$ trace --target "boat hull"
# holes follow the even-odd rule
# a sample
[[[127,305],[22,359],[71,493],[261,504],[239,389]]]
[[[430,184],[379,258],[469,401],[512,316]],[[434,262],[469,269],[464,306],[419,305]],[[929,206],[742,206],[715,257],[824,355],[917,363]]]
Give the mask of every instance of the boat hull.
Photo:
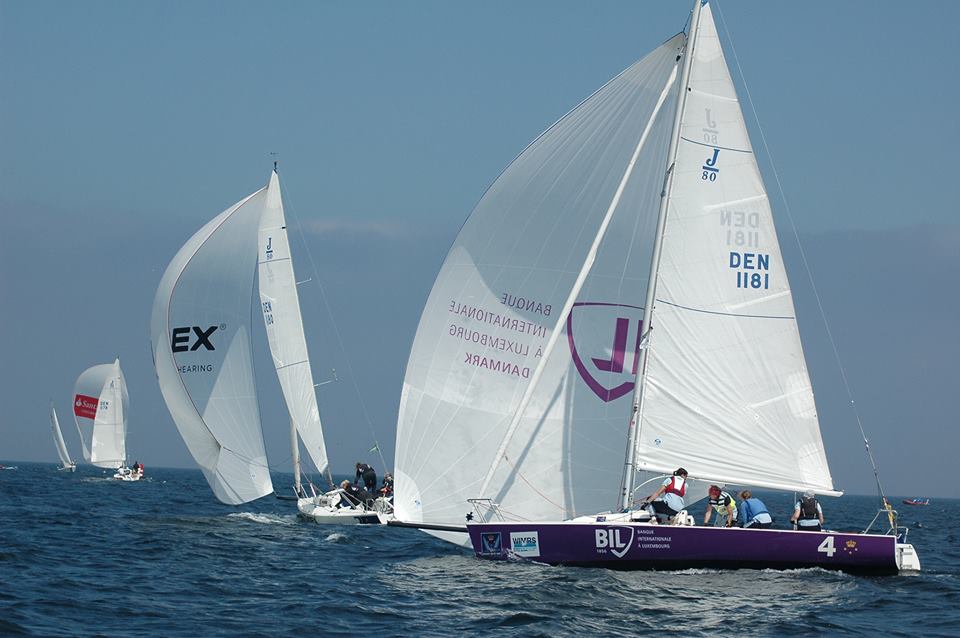
[[[471,542],[478,558],[500,560],[520,558],[556,565],[586,566],[625,570],[707,568],[734,569],[789,569],[817,567],[854,573],[893,574],[898,572],[898,547],[894,536],[873,535],[850,533],[674,526],[627,522],[614,524],[599,522],[518,523],[484,523],[468,525]]]
[[[317,524],[342,525],[370,524],[375,525],[382,524],[376,511],[351,507],[339,508],[335,506],[321,505],[316,503],[313,498],[298,499],[298,512],[300,517]]]

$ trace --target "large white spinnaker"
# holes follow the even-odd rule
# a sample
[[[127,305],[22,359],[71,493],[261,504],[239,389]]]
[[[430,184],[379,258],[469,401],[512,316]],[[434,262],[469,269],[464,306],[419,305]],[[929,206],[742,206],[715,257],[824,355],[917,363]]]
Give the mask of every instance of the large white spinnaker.
[[[97,365],[87,369],[77,379],[74,390],[74,414],[81,440],[85,459],[97,467],[117,469],[124,465],[126,453],[125,444],[126,422],[129,400],[118,358],[114,363]]]
[[[229,504],[241,504],[273,492],[263,441],[254,380],[251,346],[253,276],[256,270],[257,232],[267,196],[265,187],[233,205],[199,230],[178,252],[164,272],[154,300],[151,328],[154,361],[162,394],[179,432],[218,499]]]
[[[626,441],[625,423],[634,382],[640,303],[644,296],[676,91],[676,60],[685,38],[680,34],[620,74],[535,139],[491,185],[463,227],[446,258],[423,311],[407,366],[398,418],[395,508],[400,521],[461,524],[471,508],[467,498],[485,497],[499,504],[502,512],[533,520],[555,520],[614,506]],[[544,367],[518,422],[510,428],[518,406],[542,359]],[[584,267],[607,214],[613,212],[592,267]],[[559,316],[577,280],[587,274],[568,318]],[[548,359],[542,355],[554,329],[562,330]]]
[[[716,31],[710,4],[702,6],[678,151],[659,268],[637,452],[638,468],[665,472],[682,465],[698,477],[738,484],[832,494],[833,486],[821,438],[815,404],[799,336],[792,297],[766,193]]]
[[[318,472],[326,471],[328,463],[301,314],[296,280],[291,256],[278,176],[274,170],[266,191],[265,209],[260,221],[258,237],[259,244],[258,255],[259,291],[261,307],[273,361],[289,413],[304,446]]]
[[[59,458],[63,467],[69,467],[75,465],[71,459],[64,440],[55,409],[51,401],[50,410],[50,417],[52,433]]]

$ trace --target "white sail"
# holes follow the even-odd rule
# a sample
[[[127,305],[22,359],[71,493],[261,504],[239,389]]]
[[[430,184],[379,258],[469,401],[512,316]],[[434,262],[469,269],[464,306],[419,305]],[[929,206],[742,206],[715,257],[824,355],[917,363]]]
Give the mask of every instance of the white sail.
[[[231,504],[243,503],[266,495],[273,491],[260,426],[259,409],[255,391],[251,347],[251,311],[253,279],[255,270],[257,232],[266,197],[266,189],[261,189],[220,214],[196,233],[175,256],[164,273],[154,299],[151,326],[154,362],[162,394],[179,431],[219,501]]]
[[[258,261],[260,302],[273,361],[290,416],[309,456],[319,472],[325,472],[328,463],[301,314],[296,282],[287,233],[278,175],[273,171],[266,193],[265,210],[260,221],[258,237],[259,242]]]
[[[609,82],[530,144],[490,187],[461,230],[442,267],[423,312],[407,366],[398,420],[395,507],[400,520],[461,523],[473,497],[492,498],[507,512],[521,512],[526,519],[555,519],[614,505],[626,442],[626,418],[633,386],[636,337],[649,264],[675,95],[676,60],[685,38],[677,36]],[[561,331],[530,395],[526,409],[513,429],[510,424],[555,328]],[[580,275],[587,274],[569,319],[559,316]],[[584,268],[607,213],[613,212],[592,268]]]
[[[738,484],[830,493],[833,486],[823,447],[812,390],[802,350],[791,293],[774,226],[771,210],[713,21],[709,3],[702,8],[678,150],[656,291],[648,365],[637,452],[640,469],[667,471],[683,465],[693,476]]]
[[[50,404],[50,419],[52,432],[59,459],[60,459],[62,466],[66,467],[74,465],[69,455],[62,433],[56,411],[52,403]]]
[[[118,358],[113,364],[96,365],[86,370],[78,377],[74,390],[74,413],[86,460],[96,466],[115,469],[123,466],[126,454],[125,444],[126,420],[129,399]]]

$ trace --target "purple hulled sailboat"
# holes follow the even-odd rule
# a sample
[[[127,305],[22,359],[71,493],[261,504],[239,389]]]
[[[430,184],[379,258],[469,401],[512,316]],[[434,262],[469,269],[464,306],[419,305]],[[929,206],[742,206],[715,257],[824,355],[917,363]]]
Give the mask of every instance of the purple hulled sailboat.
[[[408,362],[398,419],[395,505],[398,520],[473,548],[478,557],[619,568],[737,567],[821,567],[867,572],[920,569],[913,547],[898,542],[893,515],[889,535],[697,528],[685,512],[671,525],[655,525],[636,505],[652,489],[644,482],[683,465],[690,473],[689,503],[712,482],[837,496],[825,454],[790,289],[766,193],[708,4],[696,1],[687,33],[675,36],[614,78],[533,141],[491,186],[464,225],[445,260],[423,312]]]

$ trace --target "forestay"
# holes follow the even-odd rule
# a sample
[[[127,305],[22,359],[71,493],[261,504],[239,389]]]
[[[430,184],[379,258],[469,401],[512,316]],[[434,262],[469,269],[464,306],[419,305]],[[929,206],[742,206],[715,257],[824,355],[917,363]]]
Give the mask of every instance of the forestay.
[[[265,209],[260,222],[258,237],[259,242],[258,259],[260,303],[272,356],[289,414],[310,457],[319,472],[325,472],[328,462],[302,320],[294,270],[292,262],[278,176],[273,172],[266,192]]]
[[[532,519],[556,519],[615,505],[615,487],[620,478],[630,398],[634,382],[637,339],[657,211],[675,98],[676,59],[685,39],[679,34],[604,86],[533,141],[489,188],[459,233],[439,273],[424,309],[407,366],[398,419],[395,506],[399,520],[461,523],[470,507],[466,499],[483,496],[500,504],[502,512]],[[609,210],[609,227],[569,318],[559,316]],[[553,330],[562,330],[513,434],[507,437],[508,427]],[[493,466],[487,493],[478,493]],[[501,444],[506,452],[498,462]]]
[[[266,198],[266,189],[261,189],[212,219],[181,248],[164,272],[154,300],[151,327],[154,361],[162,394],[180,433],[219,501],[237,505],[273,492],[262,438],[258,405],[255,391],[251,347],[251,310],[253,279],[256,268],[257,233]]]
[[[677,158],[657,283],[647,375],[637,451],[640,469],[667,471],[682,465],[699,478],[784,489],[832,492],[833,486],[821,438],[813,395],[801,345],[791,293],[774,226],[770,207],[712,17],[710,4],[702,7]]]
[[[126,418],[129,400],[118,358],[113,364],[100,364],[87,369],[77,379],[74,390],[74,414],[82,445],[84,458],[95,466],[115,469],[123,466],[126,454],[125,446]]]

